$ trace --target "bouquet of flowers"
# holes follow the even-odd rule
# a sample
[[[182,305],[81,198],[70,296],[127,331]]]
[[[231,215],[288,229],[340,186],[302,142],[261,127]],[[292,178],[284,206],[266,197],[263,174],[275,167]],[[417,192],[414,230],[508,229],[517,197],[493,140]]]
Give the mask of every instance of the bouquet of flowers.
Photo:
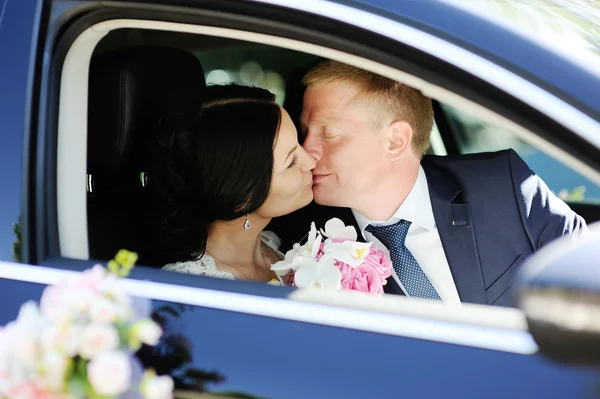
[[[282,284],[285,275],[292,285],[301,288],[318,288],[322,290],[344,290],[359,291],[377,295],[383,294],[383,288],[392,272],[392,262],[384,252],[374,247],[369,243],[358,242],[356,229],[352,226],[345,226],[340,219],[334,218],[325,223],[325,229],[318,232],[313,221],[307,241],[303,246],[298,243],[294,244],[292,249],[286,253],[284,259],[272,265],[271,269],[277,274],[279,280]]]
[[[129,297],[118,280],[128,274],[137,259],[137,254],[122,250],[109,264],[108,270],[99,265],[83,272],[75,279],[64,281],[55,286],[47,286],[43,292],[39,308],[33,300],[22,305],[17,319],[0,329],[0,398],[45,399],[67,399],[84,398],[95,399],[126,398],[166,399],[173,397],[173,380],[168,376],[157,376],[153,370],[145,370],[134,354],[143,344],[153,346],[157,344],[163,331],[150,317],[151,305],[149,300]]]

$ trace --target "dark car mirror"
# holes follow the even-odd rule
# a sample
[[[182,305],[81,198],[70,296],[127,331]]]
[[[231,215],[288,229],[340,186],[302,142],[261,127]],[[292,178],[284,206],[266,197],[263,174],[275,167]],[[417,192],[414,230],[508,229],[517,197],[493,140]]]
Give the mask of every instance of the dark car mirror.
[[[564,237],[549,244],[526,261],[519,275],[517,299],[519,306],[525,313],[530,331],[542,354],[561,362],[600,366],[600,223],[590,226],[591,232],[575,241],[570,237]]]

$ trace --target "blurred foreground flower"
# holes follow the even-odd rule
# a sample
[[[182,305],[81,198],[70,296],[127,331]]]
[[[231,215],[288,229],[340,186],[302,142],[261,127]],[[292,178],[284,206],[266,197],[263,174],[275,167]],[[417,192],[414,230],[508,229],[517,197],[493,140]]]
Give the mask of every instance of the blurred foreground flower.
[[[156,345],[163,331],[149,316],[150,300],[130,297],[118,280],[128,275],[137,260],[137,254],[122,249],[110,263],[108,270],[99,265],[85,271],[73,279],[65,280],[55,286],[47,286],[42,295],[39,308],[35,302],[30,301],[22,305],[17,319],[0,329],[0,398],[39,399],[70,399],[81,398],[98,399],[129,398],[164,399],[173,397],[173,382],[169,376],[156,376],[153,370],[144,370],[133,353],[143,344]]]

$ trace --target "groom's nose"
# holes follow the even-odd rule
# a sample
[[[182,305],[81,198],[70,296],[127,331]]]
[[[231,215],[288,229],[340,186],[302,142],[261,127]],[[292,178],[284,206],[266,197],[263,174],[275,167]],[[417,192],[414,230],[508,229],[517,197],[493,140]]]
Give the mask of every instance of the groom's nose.
[[[316,161],[313,156],[303,149],[301,151],[300,149],[302,160],[302,169],[304,172],[308,172],[312,170],[316,167]]]
[[[317,163],[322,157],[323,151],[322,144],[316,135],[308,132],[303,142],[302,146],[307,153],[314,158]]]

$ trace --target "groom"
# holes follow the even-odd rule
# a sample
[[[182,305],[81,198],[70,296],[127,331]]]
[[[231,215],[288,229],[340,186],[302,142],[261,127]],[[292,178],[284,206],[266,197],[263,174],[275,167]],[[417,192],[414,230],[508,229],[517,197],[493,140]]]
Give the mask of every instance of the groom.
[[[305,150],[317,160],[313,173],[315,203],[339,209],[316,206],[317,212],[332,217],[335,210],[347,224],[354,224],[363,238],[388,251],[393,262],[395,272],[386,285],[386,292],[458,303],[463,302],[512,306],[511,291],[519,266],[525,258],[553,239],[566,234],[578,234],[586,229],[585,221],[552,193],[541,179],[531,171],[513,150],[460,156],[423,156],[428,147],[433,118],[431,101],[417,90],[372,73],[332,61],[325,61],[314,68],[304,77],[306,89],[301,120]]]

